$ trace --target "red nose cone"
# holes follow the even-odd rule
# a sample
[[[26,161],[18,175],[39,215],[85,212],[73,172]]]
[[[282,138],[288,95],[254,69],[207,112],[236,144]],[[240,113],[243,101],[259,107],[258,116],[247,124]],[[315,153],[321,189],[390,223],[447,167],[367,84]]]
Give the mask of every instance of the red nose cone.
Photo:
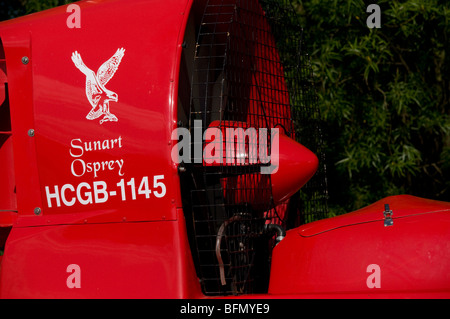
[[[271,175],[273,199],[276,205],[287,199],[300,189],[315,173],[318,167],[318,159],[316,155],[308,149],[285,135],[280,134],[279,141],[279,146],[278,169],[275,173]],[[272,159],[272,165],[274,165],[273,158]]]

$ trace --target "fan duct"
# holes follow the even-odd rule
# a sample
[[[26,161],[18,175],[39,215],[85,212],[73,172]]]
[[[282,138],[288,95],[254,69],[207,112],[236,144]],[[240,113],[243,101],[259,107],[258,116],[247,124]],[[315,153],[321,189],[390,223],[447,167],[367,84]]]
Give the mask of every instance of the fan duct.
[[[297,139],[314,151],[318,150],[320,138],[318,110],[312,85],[310,67],[300,49],[302,32],[293,8],[288,1],[226,0],[210,0],[200,9],[194,8],[186,30],[180,77],[178,118],[180,126],[187,128],[193,137],[190,151],[192,160],[182,164],[181,180],[184,209],[194,257],[204,293],[208,295],[242,294],[264,292],[268,284],[271,252],[277,236],[268,225],[278,225],[280,229],[297,226],[301,220],[299,212],[300,195],[279,190],[273,174],[261,173],[272,166],[275,146],[292,144],[283,142]]]

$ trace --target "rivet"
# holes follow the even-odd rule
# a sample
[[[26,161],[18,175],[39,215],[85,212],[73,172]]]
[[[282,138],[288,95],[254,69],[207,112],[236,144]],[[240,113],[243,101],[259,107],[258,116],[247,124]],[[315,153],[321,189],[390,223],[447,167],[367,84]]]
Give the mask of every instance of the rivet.
[[[34,214],[36,215],[40,215],[42,211],[41,212],[41,208],[37,207],[34,209]]]
[[[28,130],[28,134],[30,137],[34,137],[35,133],[34,129],[30,129]]]
[[[23,56],[25,57],[22,57],[22,63],[25,65],[29,63],[29,58],[27,56]]]

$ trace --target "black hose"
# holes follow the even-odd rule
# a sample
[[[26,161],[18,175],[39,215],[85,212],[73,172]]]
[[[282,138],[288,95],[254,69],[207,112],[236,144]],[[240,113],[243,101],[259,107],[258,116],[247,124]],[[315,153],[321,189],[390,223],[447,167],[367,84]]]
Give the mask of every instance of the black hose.
[[[282,240],[283,240],[286,235],[286,232],[282,226],[275,224],[266,224],[265,227],[265,231],[269,233],[276,232],[277,234],[277,236],[275,240],[275,245],[276,245]]]

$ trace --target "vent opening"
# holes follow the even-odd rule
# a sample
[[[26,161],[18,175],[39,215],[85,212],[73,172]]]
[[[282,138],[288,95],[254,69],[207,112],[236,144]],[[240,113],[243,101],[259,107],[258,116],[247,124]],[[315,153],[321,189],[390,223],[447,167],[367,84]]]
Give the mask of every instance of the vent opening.
[[[8,82],[6,66],[6,59],[1,38],[0,41],[0,255],[2,255],[5,247],[6,240],[11,229],[14,221],[17,216],[17,205],[15,187],[12,138],[9,96],[8,93]]]

